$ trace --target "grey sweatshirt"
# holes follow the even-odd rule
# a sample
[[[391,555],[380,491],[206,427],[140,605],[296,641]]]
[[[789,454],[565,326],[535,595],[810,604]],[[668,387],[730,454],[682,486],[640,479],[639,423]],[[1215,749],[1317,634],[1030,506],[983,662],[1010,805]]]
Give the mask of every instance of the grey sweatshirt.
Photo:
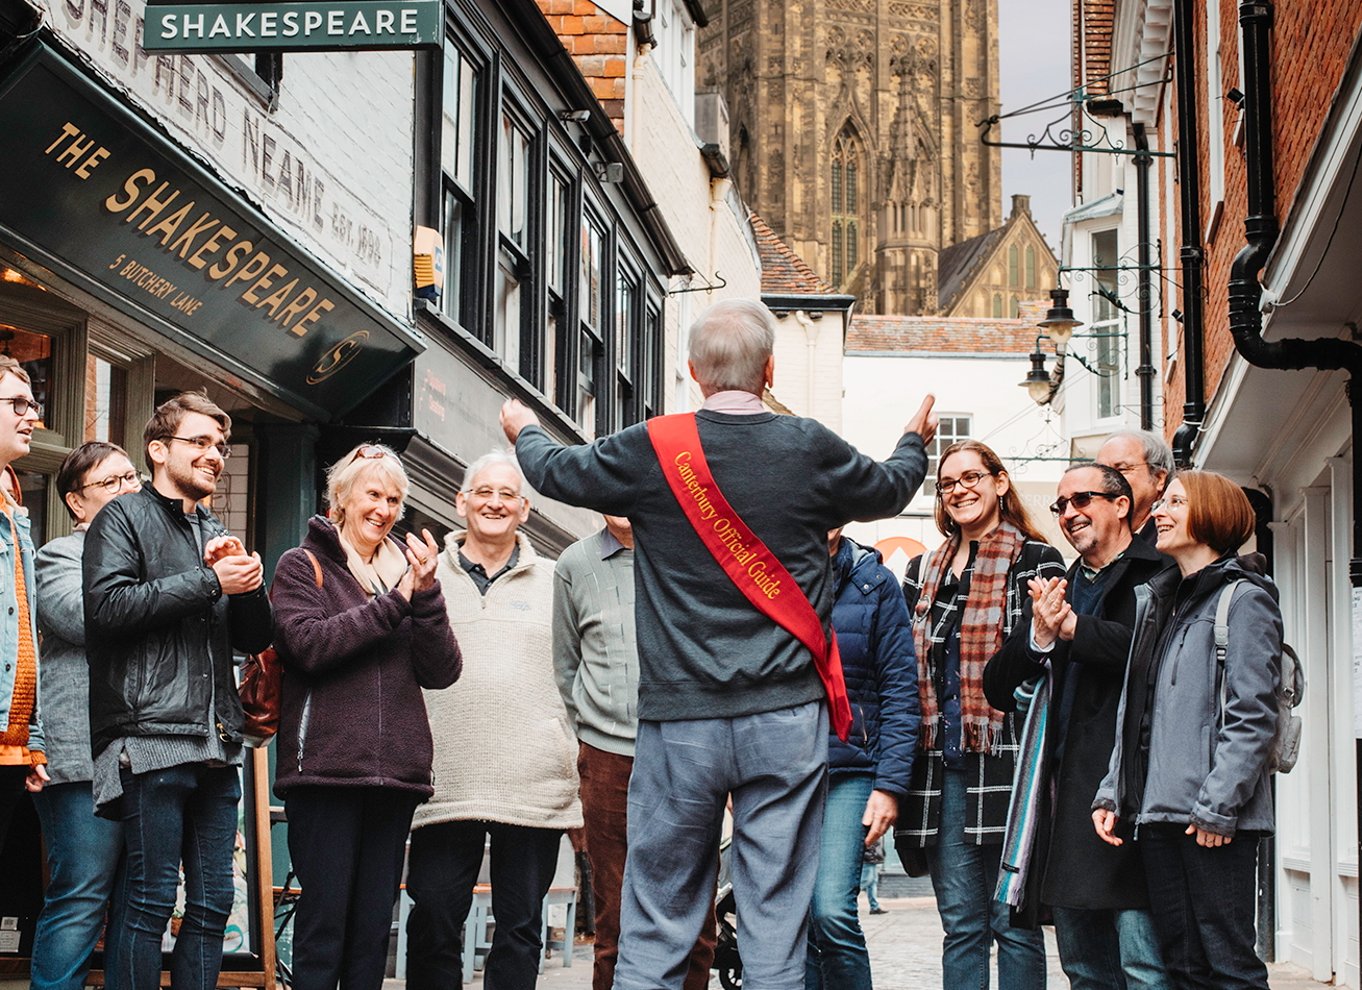
[[[584,446],[562,447],[537,426],[521,431],[516,450],[527,479],[544,496],[632,520],[635,535],[636,629],[640,658],[639,719],[657,721],[739,716],[776,710],[821,698],[824,694],[808,650],[744,598],[691,527],[663,476],[643,423]],[[833,587],[827,550],[827,530],[854,520],[868,521],[894,515],[904,507],[925,478],[926,458],[920,436],[906,433],[886,462],[874,462],[814,420],[773,414],[735,415],[703,411],[697,414],[700,439],[716,483],[734,509],[791,574],[826,625],[831,612]]]

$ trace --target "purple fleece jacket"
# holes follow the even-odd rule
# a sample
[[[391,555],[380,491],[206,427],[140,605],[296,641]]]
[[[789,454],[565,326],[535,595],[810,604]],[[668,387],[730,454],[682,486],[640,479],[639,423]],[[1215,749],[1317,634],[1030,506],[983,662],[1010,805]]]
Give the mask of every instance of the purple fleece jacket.
[[[283,689],[274,793],[282,798],[291,788],[305,785],[387,787],[431,796],[433,743],[421,689],[448,688],[460,676],[462,660],[438,583],[407,601],[395,590],[372,599],[350,573],[335,525],[321,516],[313,516],[301,548],[290,549],[279,559],[271,589],[275,623],[275,646],[283,663]],[[317,588],[313,567],[304,549],[315,553],[323,575],[322,588]]]

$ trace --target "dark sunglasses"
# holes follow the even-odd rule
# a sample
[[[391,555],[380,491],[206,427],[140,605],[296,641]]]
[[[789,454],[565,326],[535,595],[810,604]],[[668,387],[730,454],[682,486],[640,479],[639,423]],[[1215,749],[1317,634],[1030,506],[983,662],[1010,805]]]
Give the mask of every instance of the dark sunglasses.
[[[1094,498],[1113,500],[1119,496],[1106,492],[1092,491],[1076,492],[1072,496],[1058,498],[1050,507],[1050,511],[1056,516],[1062,515],[1070,504],[1080,510],[1086,508]]]

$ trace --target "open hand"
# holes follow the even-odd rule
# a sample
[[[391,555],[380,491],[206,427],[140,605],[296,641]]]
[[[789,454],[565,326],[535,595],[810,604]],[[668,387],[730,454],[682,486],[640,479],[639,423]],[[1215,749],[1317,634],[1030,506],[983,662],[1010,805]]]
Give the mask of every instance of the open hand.
[[[407,533],[405,551],[410,567],[409,573],[412,577],[412,589],[417,592],[429,589],[435,582],[435,577],[439,556],[439,547],[428,529],[423,529],[420,539],[413,533]]]
[[[905,427],[904,433],[915,433],[922,438],[924,445],[930,444],[936,433],[938,425],[938,417],[934,414],[933,409],[935,398],[933,394],[928,392],[919,408]]]
[[[501,408],[500,415],[500,423],[504,433],[511,444],[515,444],[521,430],[532,425],[539,425],[539,420],[536,414],[527,406],[516,398],[506,399]]]

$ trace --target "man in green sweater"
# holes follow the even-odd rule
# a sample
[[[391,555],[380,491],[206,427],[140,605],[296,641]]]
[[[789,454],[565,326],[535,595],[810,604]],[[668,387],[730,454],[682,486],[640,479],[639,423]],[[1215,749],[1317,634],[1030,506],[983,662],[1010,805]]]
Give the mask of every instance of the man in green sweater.
[[[803,986],[807,920],[818,856],[827,751],[828,713],[811,653],[795,636],[755,609],[712,556],[669,487],[643,423],[585,446],[561,447],[544,432],[532,411],[513,399],[502,407],[502,424],[530,484],[547,497],[630,519],[636,538],[636,632],[640,656],[639,725],[629,795],[629,830],[615,990],[681,990],[690,950],[713,895],[713,872],[725,802],[731,793],[735,835],[731,861],[738,916],[742,919],[744,976],[763,990],[796,990]],[[706,399],[696,415],[698,434],[716,485],[744,522],[787,570],[826,627],[834,595],[826,547],[826,532],[848,522],[893,516],[907,503],[926,476],[925,444],[936,432],[928,396],[887,461],[877,463],[813,420],[772,414],[760,399],[773,374],[774,319],[760,303],[735,300],[712,305],[697,321],[690,336],[690,369]]]

